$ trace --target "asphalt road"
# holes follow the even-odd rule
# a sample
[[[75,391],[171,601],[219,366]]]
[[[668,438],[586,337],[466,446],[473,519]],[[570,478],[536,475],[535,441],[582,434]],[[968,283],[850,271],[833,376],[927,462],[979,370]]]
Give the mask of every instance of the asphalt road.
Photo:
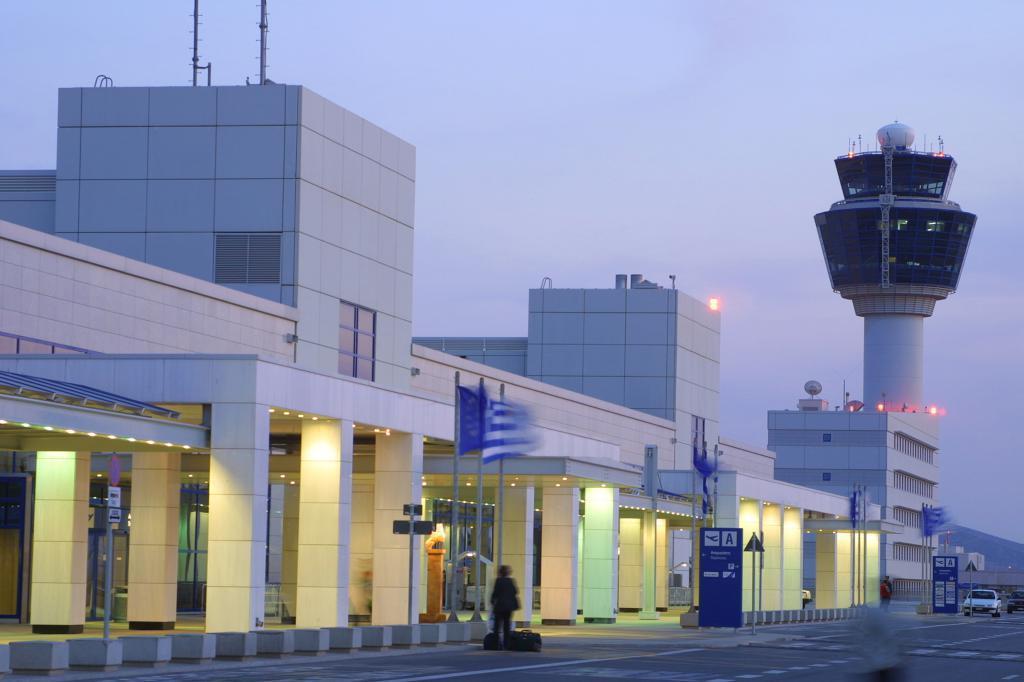
[[[863,680],[864,637],[855,623],[763,627],[752,645],[721,648],[730,638],[711,639],[677,631],[642,632],[625,628],[574,634],[571,628],[563,628],[547,636],[543,653],[485,652],[476,647],[455,646],[382,656],[343,655],[315,658],[294,657],[271,663],[263,661],[244,665],[217,664],[187,668],[179,666],[157,670],[124,670],[104,675],[103,679],[130,679],[148,682],[196,680],[275,680],[290,681],[347,680],[356,681],[614,679],[708,682],[738,682],[742,680]],[[989,680],[1024,680],[1024,616],[983,617],[941,616],[919,617],[909,613],[895,613],[890,622],[892,635],[902,652],[903,679],[935,681],[982,682]],[[779,638],[780,633],[794,637],[786,642]],[[67,679],[86,678],[72,673]]]

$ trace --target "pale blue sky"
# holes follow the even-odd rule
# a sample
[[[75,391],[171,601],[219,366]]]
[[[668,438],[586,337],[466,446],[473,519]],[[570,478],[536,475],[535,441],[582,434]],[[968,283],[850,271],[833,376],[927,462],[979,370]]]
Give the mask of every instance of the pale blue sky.
[[[1024,63],[1019,33],[1024,5],[1013,2],[958,3],[912,2],[424,2],[271,0],[270,78],[305,85],[414,143],[418,150],[415,334],[424,335],[526,335],[526,290],[550,275],[556,287],[611,286],[615,272],[641,272],[664,285],[676,273],[679,288],[699,298],[723,297],[723,433],[763,446],[767,408],[794,408],[805,379],[819,379],[829,399],[839,400],[843,378],[855,397],[861,385],[861,322],[829,286],[811,216],[841,197],[831,160],[859,133],[870,139],[877,127],[898,117],[931,141],[941,134],[960,165],[950,197],[980,217],[959,291],[926,324],[926,400],[944,405],[941,497],[958,521],[1024,541],[1012,508],[1024,478],[1015,395],[1024,345],[1020,231],[1024,102],[1019,83]],[[98,72],[111,75],[117,85],[188,84],[190,77],[190,0],[95,2],[0,0],[0,40],[6,60],[0,109],[0,168],[53,168],[57,87],[91,85]],[[257,71],[257,0],[204,0],[203,59],[214,62],[214,83],[237,84]]]

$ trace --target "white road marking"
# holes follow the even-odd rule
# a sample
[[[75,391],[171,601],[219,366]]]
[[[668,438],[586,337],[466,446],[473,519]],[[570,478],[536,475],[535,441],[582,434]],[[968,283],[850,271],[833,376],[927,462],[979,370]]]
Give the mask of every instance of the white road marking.
[[[787,671],[783,670],[780,670],[775,669],[771,670],[768,670],[763,673],[769,675],[774,675],[783,674]]]
[[[1020,676],[1017,674],[1012,674],[1006,676],[1001,679],[1006,680],[1010,680],[1018,678]]]
[[[1024,654],[1003,653],[999,654],[996,654],[993,658],[1004,660],[1013,660],[1018,659],[1024,656]]]
[[[794,666],[787,668],[790,670],[805,670],[809,669],[808,667],[804,666]]]
[[[808,665],[811,667],[821,668],[823,667],[827,667],[830,665],[827,663],[812,663]]]
[[[949,656],[956,657],[969,657],[978,656],[980,652],[974,651],[960,651],[956,652],[952,652]]]
[[[661,652],[650,654],[641,654],[602,658],[598,659],[580,659],[541,664],[464,671],[440,674],[400,678],[396,678],[391,682],[416,682],[428,680],[435,680],[474,676],[482,676],[491,673],[512,672],[586,664],[593,664],[608,661],[626,660],[668,656],[703,651],[702,647]],[[729,682],[727,679],[720,682]]]
[[[922,649],[913,649],[907,653],[920,655],[936,653],[937,650],[933,649],[926,648]]]
[[[744,674],[740,675],[735,676],[740,679],[753,679],[761,677],[761,675],[759,674]]]

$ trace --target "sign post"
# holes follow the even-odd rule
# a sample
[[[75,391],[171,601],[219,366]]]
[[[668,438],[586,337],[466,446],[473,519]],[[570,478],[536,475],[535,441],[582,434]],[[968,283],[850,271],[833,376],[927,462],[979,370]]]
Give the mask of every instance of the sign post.
[[[104,591],[104,610],[103,631],[105,640],[110,640],[110,630],[112,598],[113,544],[113,523],[121,521],[121,488],[111,483],[108,487],[107,498],[107,515],[105,533]],[[113,483],[120,482],[113,479],[109,479]]]
[[[700,528],[700,562],[699,581],[701,604],[698,613],[698,626],[703,627],[727,627],[738,628],[742,626],[742,528]]]
[[[755,578],[758,572],[757,565],[757,558],[760,553],[762,556],[764,551],[763,544],[756,532],[752,534],[743,551],[752,553],[751,592],[751,610],[752,614],[751,625],[751,633],[756,635],[756,620],[758,615],[757,604],[757,590],[755,587]],[[763,555],[761,562],[761,568],[763,571]]]
[[[957,588],[959,582],[958,569],[958,558],[947,556],[934,556],[932,562],[932,579],[933,583],[932,598],[932,613],[958,613]]]
[[[393,520],[393,534],[409,534],[408,598],[408,604],[409,624],[416,624],[418,618],[414,606],[413,596],[415,535],[428,535],[433,532],[435,526],[432,521],[419,521],[415,519],[422,514],[423,510],[422,504],[412,503],[403,505],[403,515],[410,517],[409,520]]]

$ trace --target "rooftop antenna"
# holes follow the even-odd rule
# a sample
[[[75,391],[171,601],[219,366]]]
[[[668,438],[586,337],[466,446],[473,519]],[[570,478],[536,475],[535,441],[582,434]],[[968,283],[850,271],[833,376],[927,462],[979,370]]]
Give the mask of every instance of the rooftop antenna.
[[[199,0],[194,0],[193,25],[192,69],[192,86],[196,88],[198,79],[198,72],[205,69],[207,77],[207,86],[211,86],[212,66],[211,61],[204,66],[199,66],[199,27],[200,23]]]
[[[862,153],[862,138],[861,134],[858,134],[857,139],[857,147],[858,153]]]
[[[114,83],[112,78],[107,75],[103,74],[98,74],[94,80],[94,87],[113,87]]]
[[[261,0],[261,17],[259,26],[260,30],[260,62],[259,85],[266,84],[267,80],[266,73],[267,65],[266,61],[267,49],[267,32],[268,28],[267,15],[267,0]]]
[[[676,275],[674,274],[670,274],[669,277],[672,283],[672,289],[675,290],[676,288]]]
[[[944,155],[944,143],[943,139],[941,135],[938,136],[939,150],[939,155],[942,156]]]

